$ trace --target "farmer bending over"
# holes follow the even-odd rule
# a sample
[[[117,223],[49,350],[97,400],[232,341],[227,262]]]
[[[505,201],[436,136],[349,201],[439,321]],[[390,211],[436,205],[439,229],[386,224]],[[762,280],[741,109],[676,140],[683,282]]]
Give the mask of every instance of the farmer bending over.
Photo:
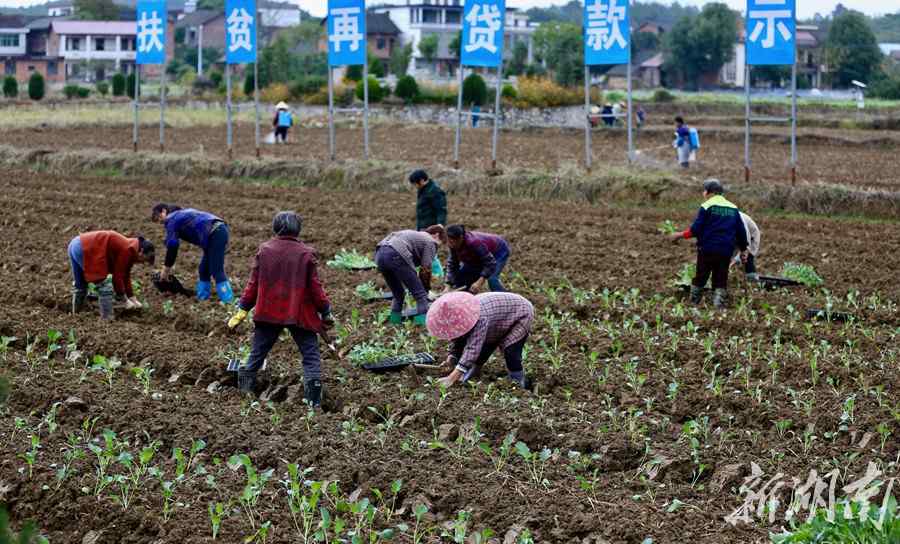
[[[500,280],[500,274],[507,263],[511,253],[510,247],[506,240],[495,234],[473,231],[467,231],[463,225],[452,225],[444,229],[439,226],[432,227],[425,231],[434,235],[436,239],[447,243],[451,251],[447,266],[447,282],[449,287],[459,289],[463,288],[475,294],[484,288],[485,281],[491,291],[498,292],[506,291]]]
[[[229,228],[222,219],[210,213],[189,208],[185,209],[175,205],[160,203],[152,209],[152,221],[164,224],[166,235],[166,253],[164,267],[160,274],[162,280],[166,281],[172,273],[181,239],[202,248],[203,254],[199,265],[196,292],[198,300],[210,300],[212,288],[211,279],[215,280],[218,299],[224,303],[231,303],[234,297],[231,285],[224,269],[225,254],[229,240]]]
[[[531,330],[534,317],[533,305],[520,295],[509,293],[487,293],[476,295],[463,292],[454,292],[442,296],[429,309],[427,317],[427,328],[432,335],[440,339],[452,341],[450,354],[444,365],[456,367],[449,375],[438,380],[446,388],[460,381],[466,381],[479,375],[482,368],[496,349],[502,349],[509,378],[521,387],[526,387],[522,358],[523,348]]]
[[[393,295],[392,307],[389,322],[393,324],[400,324],[402,320],[402,312],[407,289],[416,301],[417,314],[414,320],[417,325],[425,325],[425,315],[429,307],[428,294],[431,285],[432,271],[431,265],[437,253],[438,242],[428,233],[409,230],[403,230],[389,234],[377,246],[374,258],[379,271],[384,278]],[[418,276],[415,270],[419,269]]]
[[[152,243],[142,237],[128,238],[114,231],[94,231],[80,234],[69,242],[68,251],[73,278],[72,312],[76,313],[83,309],[87,293],[88,283],[102,283],[99,287],[101,318],[112,319],[113,290],[117,295],[124,296],[126,309],[142,308],[141,304],[134,296],[131,279],[131,270],[135,263],[148,263],[152,266],[155,260],[155,249]],[[112,287],[108,279],[110,274],[112,278]]]
[[[759,277],[756,270],[755,261],[760,249],[761,232],[758,226],[752,218],[743,212],[739,212],[741,217],[748,242],[748,250],[746,260],[743,264],[746,280],[753,282],[758,281]],[[740,254],[736,251],[732,264],[736,266],[741,264]]]
[[[736,246],[740,251],[740,259],[746,263],[748,243],[746,233],[737,207],[723,197],[724,189],[719,180],[711,179],[703,184],[703,196],[707,199],[702,205],[691,227],[683,232],[672,234],[670,238],[674,244],[683,239],[696,238],[698,250],[695,275],[691,289],[691,303],[700,304],[702,297],[702,290],[711,276],[714,293],[713,303],[716,308],[724,307],[727,297],[728,270],[730,261]]]
[[[260,246],[254,260],[250,279],[239,302],[239,311],[228,321],[228,327],[234,330],[247,316],[249,311],[255,308],[253,320],[255,327],[252,349],[246,364],[240,367],[238,374],[238,384],[241,392],[252,393],[255,389],[257,373],[284,328],[289,330],[302,356],[305,399],[313,406],[319,406],[322,398],[321,363],[317,334],[333,326],[329,301],[317,274],[315,250],[298,239],[302,226],[302,220],[295,212],[279,212],[274,218],[272,226],[274,237]]]

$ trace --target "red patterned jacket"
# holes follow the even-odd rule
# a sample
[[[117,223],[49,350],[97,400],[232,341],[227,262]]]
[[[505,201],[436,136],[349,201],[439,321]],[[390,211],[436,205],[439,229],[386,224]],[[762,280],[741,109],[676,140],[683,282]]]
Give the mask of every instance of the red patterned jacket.
[[[294,325],[307,330],[318,332],[323,331],[320,313],[327,313],[331,306],[317,274],[315,250],[293,237],[283,236],[273,238],[260,246],[255,257],[250,279],[240,300],[241,309],[248,311],[255,307],[254,321],[282,325]]]

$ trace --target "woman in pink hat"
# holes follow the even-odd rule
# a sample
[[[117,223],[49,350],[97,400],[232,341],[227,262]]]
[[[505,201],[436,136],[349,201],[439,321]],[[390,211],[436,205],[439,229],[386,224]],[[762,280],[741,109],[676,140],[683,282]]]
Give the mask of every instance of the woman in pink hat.
[[[502,349],[509,378],[521,387],[526,387],[522,358],[523,347],[531,331],[534,315],[534,308],[528,300],[519,295],[506,292],[494,292],[475,295],[465,292],[452,292],[441,297],[431,305],[426,318],[427,330],[435,337],[452,342],[450,354],[445,364],[455,366],[454,370],[447,376],[438,380],[443,386],[448,387],[459,381],[466,381],[479,374],[482,367],[497,348]]]

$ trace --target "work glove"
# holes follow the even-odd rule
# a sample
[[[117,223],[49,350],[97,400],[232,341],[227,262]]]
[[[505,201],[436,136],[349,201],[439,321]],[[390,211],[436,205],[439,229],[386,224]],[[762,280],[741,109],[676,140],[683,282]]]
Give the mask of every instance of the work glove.
[[[141,309],[143,306],[136,298],[132,297],[126,299],[125,304],[125,308],[129,310],[134,309]]]
[[[322,325],[325,330],[331,330],[335,325],[335,321],[330,309],[326,312],[321,314]]]
[[[237,327],[241,323],[242,323],[247,316],[248,312],[240,308],[230,320],[229,320],[227,325],[229,329],[233,329]]]

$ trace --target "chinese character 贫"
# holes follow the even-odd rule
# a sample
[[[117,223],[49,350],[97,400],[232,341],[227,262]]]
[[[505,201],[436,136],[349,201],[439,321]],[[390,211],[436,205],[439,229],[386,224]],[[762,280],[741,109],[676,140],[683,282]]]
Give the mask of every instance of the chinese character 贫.
[[[481,49],[485,49],[491,53],[497,53],[496,38],[496,32],[502,27],[500,9],[495,5],[483,5],[475,4],[466,17],[466,21],[470,24],[468,42],[465,47],[465,51],[470,53]],[[485,26],[479,26],[479,23],[484,23]]]
[[[227,31],[230,37],[229,51],[232,52],[242,49],[249,51],[253,50],[251,33],[251,29],[254,21],[253,17],[243,8],[237,9],[237,8],[232,11],[227,20]]]
[[[334,52],[341,52],[341,46],[343,42],[349,42],[350,51],[357,51],[364,37],[359,31],[359,19],[361,11],[358,7],[335,8],[329,12],[329,16],[333,18],[333,34],[329,36],[329,40],[334,46]]]

